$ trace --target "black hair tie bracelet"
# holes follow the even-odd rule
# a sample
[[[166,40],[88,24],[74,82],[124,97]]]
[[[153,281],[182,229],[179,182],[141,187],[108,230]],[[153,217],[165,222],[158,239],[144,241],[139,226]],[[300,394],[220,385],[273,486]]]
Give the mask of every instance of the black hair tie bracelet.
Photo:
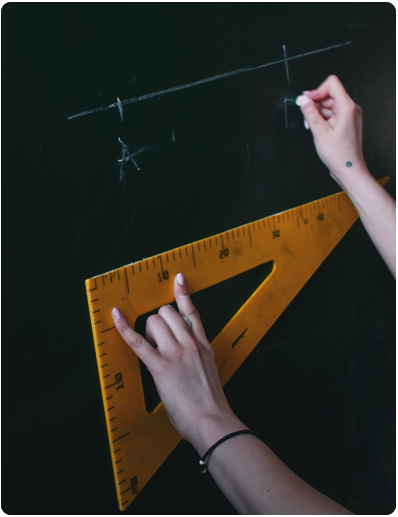
[[[233,437],[240,435],[246,434],[250,434],[256,436],[261,439],[262,439],[260,435],[257,432],[249,430],[241,430],[227,435],[218,441],[206,451],[206,452],[199,461],[199,462],[201,473],[206,473],[207,471],[205,461],[207,458],[214,450],[217,447],[222,443]]]

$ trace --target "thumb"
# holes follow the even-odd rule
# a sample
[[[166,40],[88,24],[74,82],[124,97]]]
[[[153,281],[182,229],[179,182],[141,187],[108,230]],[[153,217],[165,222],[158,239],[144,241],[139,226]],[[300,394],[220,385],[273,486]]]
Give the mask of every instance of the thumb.
[[[328,126],[327,120],[325,120],[315,104],[310,98],[305,95],[301,95],[297,100],[297,102],[300,107],[306,123],[305,126],[312,131],[314,137],[318,136],[321,132],[326,130]]]

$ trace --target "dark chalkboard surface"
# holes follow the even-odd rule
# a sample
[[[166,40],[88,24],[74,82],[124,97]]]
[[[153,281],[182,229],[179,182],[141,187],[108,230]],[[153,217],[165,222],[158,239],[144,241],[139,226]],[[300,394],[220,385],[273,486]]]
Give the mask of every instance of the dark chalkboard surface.
[[[88,277],[339,191],[314,150],[311,134],[304,129],[299,108],[287,103],[287,129],[284,100],[319,85],[331,72],[339,76],[364,113],[364,153],[374,177],[391,176],[386,189],[395,196],[395,9],[390,3],[234,4],[142,3],[40,4],[6,4],[2,10],[2,184],[3,188],[2,511],[11,514],[98,514],[118,512],[84,285]],[[391,513],[395,507],[395,282],[358,221],[225,387],[233,410],[247,425],[263,433],[268,444],[288,466],[308,482],[355,513]],[[222,514],[235,512],[209,477],[198,474],[196,451],[183,441],[126,512],[142,514]],[[118,107],[71,119],[67,118],[78,113],[245,68],[252,68],[277,61],[282,62],[123,106],[123,123]],[[198,301],[206,327],[225,317],[226,291]],[[144,149],[125,165],[120,182],[122,150],[119,137],[131,153]],[[349,42],[353,43],[288,61],[289,83],[283,58],[295,56]]]

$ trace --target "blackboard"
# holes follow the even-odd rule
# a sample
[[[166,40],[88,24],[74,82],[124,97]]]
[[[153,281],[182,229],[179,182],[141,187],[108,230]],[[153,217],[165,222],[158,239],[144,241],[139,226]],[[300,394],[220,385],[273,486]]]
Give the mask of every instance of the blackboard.
[[[340,77],[348,92],[364,110],[364,154],[374,177],[391,176],[386,188],[395,198],[395,8],[389,3],[206,3],[10,4],[2,8],[2,174],[3,286],[2,407],[2,510],[10,514],[100,514],[118,511],[84,286],[84,279],[155,254],[340,191],[316,155],[310,133],[305,130],[299,108],[283,101],[318,86],[331,72]],[[395,283],[361,225],[358,221],[303,289],[224,389],[233,409],[248,426],[262,432],[272,450],[301,477],[355,513],[391,513],[395,507]],[[198,474],[196,451],[183,441],[127,510],[128,514],[226,514],[235,512],[209,477]],[[117,107],[70,119],[78,113],[242,69],[251,69],[277,61],[274,65],[251,70],[123,106],[123,123]],[[223,312],[227,297],[220,291],[216,300],[201,301],[205,327],[227,316]],[[125,164],[121,182],[121,139],[131,153],[143,150]],[[312,54],[288,61],[289,83],[282,48],[288,57]]]

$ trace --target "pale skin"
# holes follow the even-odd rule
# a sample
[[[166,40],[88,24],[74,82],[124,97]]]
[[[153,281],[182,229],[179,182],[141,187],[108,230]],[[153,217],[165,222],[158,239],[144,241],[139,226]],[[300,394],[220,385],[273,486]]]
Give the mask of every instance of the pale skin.
[[[191,301],[183,275],[179,273],[174,280],[174,293],[179,312],[170,306],[165,306],[147,320],[145,338],[133,330],[122,313],[116,307],[112,312],[115,326],[127,344],[145,364],[152,375],[160,397],[172,423],[182,438],[192,444],[200,457],[218,440],[230,433],[248,428],[232,411],[223,392],[212,348],[207,339],[199,314]],[[336,180],[346,191],[353,201],[366,229],[389,268],[395,277],[395,202],[370,175],[362,155],[362,123],[361,110],[352,101],[337,78],[331,75],[317,90],[305,93],[306,102],[301,97],[301,108],[307,124],[312,132],[317,152]],[[210,473],[222,491],[239,513],[246,514],[349,514],[350,512],[308,485],[283,464],[261,440],[252,435],[240,435],[224,442],[213,451],[206,462]],[[184,315],[192,324],[190,329],[183,319]],[[345,166],[348,161],[352,163],[351,167]]]

